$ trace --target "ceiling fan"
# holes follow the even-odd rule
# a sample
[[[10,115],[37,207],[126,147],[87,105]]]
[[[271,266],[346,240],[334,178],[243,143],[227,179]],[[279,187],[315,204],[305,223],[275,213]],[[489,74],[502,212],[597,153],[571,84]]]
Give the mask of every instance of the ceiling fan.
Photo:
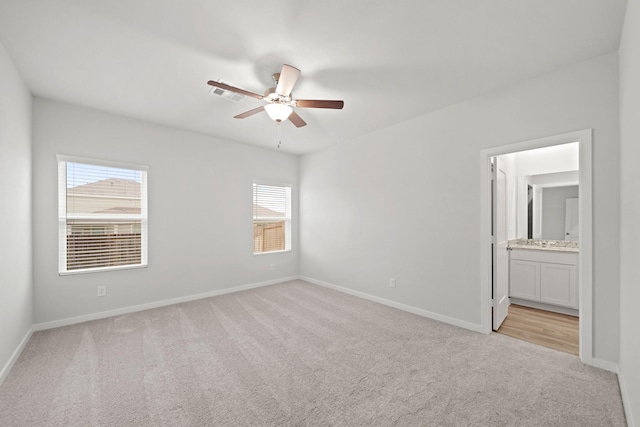
[[[278,123],[288,119],[298,128],[306,125],[306,122],[294,111],[292,107],[301,108],[313,108],[342,109],[344,105],[343,100],[311,100],[293,99],[292,94],[292,90],[300,74],[300,70],[284,63],[280,73],[273,74],[273,78],[275,86],[267,89],[263,95],[241,89],[224,83],[213,81],[208,81],[209,85],[243,95],[266,101],[267,104],[234,116],[234,118],[241,119],[248,117],[263,111],[266,111],[271,118]]]

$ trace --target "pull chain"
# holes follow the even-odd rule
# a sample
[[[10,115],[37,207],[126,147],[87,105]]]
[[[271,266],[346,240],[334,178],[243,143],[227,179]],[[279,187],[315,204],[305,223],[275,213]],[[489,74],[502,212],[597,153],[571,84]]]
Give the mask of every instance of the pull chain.
[[[281,122],[278,122],[277,125],[277,129],[278,143],[277,148],[280,148],[281,144]]]

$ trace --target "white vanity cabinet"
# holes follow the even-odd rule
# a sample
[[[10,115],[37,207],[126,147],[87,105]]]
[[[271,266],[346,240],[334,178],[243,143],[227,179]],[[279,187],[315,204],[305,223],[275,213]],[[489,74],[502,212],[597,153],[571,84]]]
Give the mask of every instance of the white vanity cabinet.
[[[510,296],[516,298],[571,308],[578,309],[578,253],[571,252],[527,250],[511,249],[510,254]]]

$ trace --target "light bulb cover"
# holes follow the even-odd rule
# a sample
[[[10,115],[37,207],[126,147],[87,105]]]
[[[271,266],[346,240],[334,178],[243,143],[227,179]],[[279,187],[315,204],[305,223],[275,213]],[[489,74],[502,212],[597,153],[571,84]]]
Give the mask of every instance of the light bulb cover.
[[[287,105],[283,104],[275,103],[265,105],[264,107],[271,119],[277,122],[281,122],[287,119],[292,112],[293,111],[291,107]]]

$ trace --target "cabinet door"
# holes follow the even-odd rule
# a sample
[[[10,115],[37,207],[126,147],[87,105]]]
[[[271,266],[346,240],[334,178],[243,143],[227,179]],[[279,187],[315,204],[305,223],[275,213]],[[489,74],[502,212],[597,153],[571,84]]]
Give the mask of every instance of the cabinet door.
[[[511,260],[510,265],[510,296],[512,297],[540,301],[540,263],[520,260]]]
[[[541,293],[540,298],[541,302],[574,308],[578,309],[578,292],[576,267],[571,265],[541,263]]]

